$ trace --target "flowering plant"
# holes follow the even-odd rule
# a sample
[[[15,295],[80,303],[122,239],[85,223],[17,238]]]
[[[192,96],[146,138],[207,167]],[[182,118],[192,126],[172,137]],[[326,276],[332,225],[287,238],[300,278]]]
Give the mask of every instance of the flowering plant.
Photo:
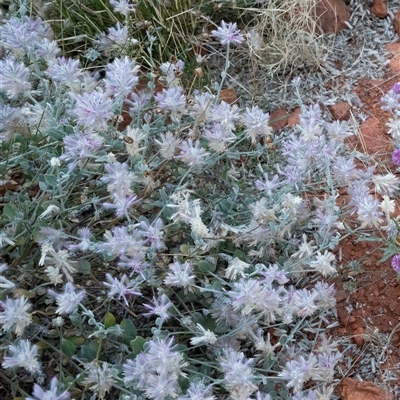
[[[270,114],[256,105],[243,108],[218,98],[228,71],[230,49],[246,43],[236,24],[223,21],[211,33],[228,57],[215,91],[192,90],[181,83],[186,64],[180,59],[161,60],[159,74],[143,68],[126,51],[128,24],[119,23],[94,39],[95,52],[111,59],[101,71],[83,67],[78,59],[64,55],[48,23],[37,17],[16,15],[6,19],[0,29],[1,46],[6,50],[0,69],[0,173],[4,189],[0,242],[3,263],[0,268],[2,346],[5,352],[2,363],[8,381],[18,380],[21,395],[52,399],[117,397],[121,399],[293,399],[329,398],[336,380],[335,367],[342,356],[336,343],[323,332],[334,324],[335,288],[324,280],[335,274],[340,261],[334,251],[341,238],[350,232],[386,225],[388,231],[392,230],[392,199],[399,180],[392,174],[381,175],[359,169],[345,145],[345,139],[354,133],[348,123],[327,122],[318,104],[302,105],[299,125],[277,136],[270,126]],[[135,12],[136,3],[110,1],[115,10],[125,16]],[[351,199],[347,208],[339,208],[336,201],[340,187],[347,187]],[[150,61],[158,39],[148,30],[146,34]],[[345,218],[356,213],[358,227],[349,227]],[[370,185],[383,197],[381,202],[369,194]],[[32,376],[33,386],[18,378],[27,373]],[[138,89],[140,80],[147,82],[144,88]],[[160,77],[164,87],[156,88]]]

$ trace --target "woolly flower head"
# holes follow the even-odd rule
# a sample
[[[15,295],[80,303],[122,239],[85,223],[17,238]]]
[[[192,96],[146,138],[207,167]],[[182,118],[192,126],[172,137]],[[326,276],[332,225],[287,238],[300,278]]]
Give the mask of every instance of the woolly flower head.
[[[398,254],[394,256],[391,261],[391,265],[393,269],[396,273],[400,273],[400,254]]]
[[[5,369],[12,368],[21,367],[25,369],[32,374],[38,374],[40,371],[40,365],[37,359],[39,349],[37,345],[33,345],[27,340],[23,340],[21,339],[8,347],[9,355],[4,357],[2,365]]]
[[[220,26],[215,30],[211,30],[211,34],[219,40],[222,45],[241,44],[244,40],[244,38],[237,27],[237,23],[226,23],[223,19]]]
[[[252,108],[246,107],[246,111],[242,118],[242,120],[246,127],[246,135],[250,138],[252,143],[256,143],[257,138],[264,138],[272,134],[272,130],[268,123],[270,118],[268,113],[264,113],[258,106],[253,106]]]
[[[31,84],[29,81],[30,71],[22,62],[18,62],[9,58],[3,61],[0,61],[0,91],[5,93],[9,99],[17,99],[19,95],[23,95],[31,90]]]
[[[326,250],[325,250],[324,254],[320,254],[322,253],[318,251],[317,254],[313,260],[311,261],[310,266],[316,270],[316,271],[320,272],[323,277],[326,277],[336,273],[335,263],[336,259],[334,254]]]
[[[9,331],[14,330],[17,336],[21,336],[23,334],[25,327],[29,325],[32,321],[32,317],[29,311],[31,305],[25,297],[21,297],[16,299],[12,299],[7,297],[5,301],[3,302],[0,301],[0,307],[2,310],[0,313],[0,322],[3,326],[3,331]]]
[[[44,389],[35,383],[34,385],[32,397],[25,398],[27,400],[65,400],[70,399],[70,393],[67,391],[60,393],[59,387],[59,383],[57,377],[54,377],[51,379],[49,391]]]
[[[63,293],[57,293],[50,289],[48,291],[49,296],[55,298],[58,306],[56,310],[56,314],[69,314],[73,312],[83,300],[86,294],[84,290],[77,292],[75,290],[75,286],[69,281],[65,286]]]

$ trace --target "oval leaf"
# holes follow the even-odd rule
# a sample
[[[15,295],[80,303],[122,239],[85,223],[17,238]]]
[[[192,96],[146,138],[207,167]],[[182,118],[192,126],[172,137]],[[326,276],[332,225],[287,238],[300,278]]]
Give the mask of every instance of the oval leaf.
[[[71,356],[76,353],[76,346],[70,341],[66,339],[62,339],[61,345],[61,349],[64,354],[70,357]]]

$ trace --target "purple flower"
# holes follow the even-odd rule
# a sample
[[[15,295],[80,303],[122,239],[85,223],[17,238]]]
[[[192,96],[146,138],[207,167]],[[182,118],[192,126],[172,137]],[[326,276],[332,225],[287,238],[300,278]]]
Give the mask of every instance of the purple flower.
[[[5,92],[8,98],[12,99],[16,99],[20,95],[22,95],[27,92],[31,90],[31,83],[29,82],[30,70],[21,62],[17,62],[11,59],[7,59],[0,62],[0,91]]]
[[[70,393],[67,391],[58,394],[59,390],[58,388],[59,384],[57,377],[53,377],[50,384],[50,389],[46,391],[39,386],[35,382],[33,392],[33,397],[29,397],[25,400],[42,400],[46,399],[51,400],[65,400],[70,399]]]
[[[125,196],[133,193],[131,187],[134,178],[134,174],[128,170],[128,164],[124,163],[115,162],[106,164],[104,168],[106,172],[101,179],[103,182],[108,183],[107,190],[110,192],[108,193],[117,194],[121,196]]]
[[[394,164],[398,166],[399,164],[400,166],[400,149],[396,149],[392,154],[392,160]]]
[[[96,154],[98,150],[100,150],[103,144],[103,138],[95,134],[87,135],[78,132],[73,135],[66,136],[63,140],[64,144],[64,153],[59,159],[67,161],[72,161],[69,169],[72,170],[79,161],[91,155]]]
[[[108,126],[107,122],[111,119],[112,114],[111,110],[113,103],[102,91],[95,91],[91,93],[84,92],[83,94],[77,94],[71,93],[70,95],[73,100],[75,100],[75,108],[70,113],[77,118],[77,123],[82,125],[87,128],[95,131],[98,130],[107,130]]]
[[[115,298],[115,297],[119,300],[123,299],[127,307],[128,304],[127,296],[131,296],[134,295],[139,296],[141,295],[140,291],[135,290],[135,281],[131,281],[125,274],[120,278],[122,279],[113,278],[110,273],[106,273],[106,280],[109,282],[103,282],[104,285],[109,288],[108,297],[111,298]]]
[[[103,207],[107,209],[114,209],[117,217],[120,218],[126,217],[129,218],[129,210],[133,205],[138,203],[139,201],[136,195],[130,194],[126,196],[117,192],[112,195],[113,199],[113,203],[109,203],[107,202],[103,203]]]
[[[397,94],[400,94],[400,82],[396,82],[391,89],[392,90]]]
[[[86,294],[85,289],[79,292],[75,292],[75,286],[70,282],[65,284],[64,293],[58,293],[50,289],[48,291],[49,296],[55,298],[58,306],[56,310],[56,314],[71,314],[78,306],[83,300]]]
[[[141,232],[146,241],[145,243],[150,245],[151,249],[158,250],[167,249],[163,240],[163,234],[164,234],[163,230],[164,226],[161,218],[157,218],[151,226],[147,221],[143,220],[140,222],[140,226]]]
[[[140,67],[136,63],[134,60],[131,60],[127,57],[121,58],[123,59],[118,58],[114,60],[112,64],[108,64],[106,68],[107,69],[106,76],[104,80],[106,91],[106,93],[116,96],[127,97],[131,93],[133,89],[137,84],[139,80],[137,76],[138,71]]]
[[[72,58],[59,57],[54,61],[50,61],[48,68],[45,72],[51,79],[71,88],[78,88],[80,83],[79,79],[83,74],[79,64],[79,60],[71,59]]]
[[[4,369],[19,367],[26,369],[29,373],[34,374],[38,374],[40,371],[40,364],[37,358],[39,349],[37,345],[32,345],[29,340],[21,339],[8,347],[9,356],[4,356],[2,365]]]
[[[394,256],[391,261],[391,265],[394,271],[398,273],[400,273],[400,254],[398,254]]]
[[[142,316],[150,317],[154,315],[160,316],[163,321],[168,319],[171,315],[168,311],[173,305],[167,296],[167,295],[163,294],[157,298],[153,296],[153,305],[149,304],[142,304],[150,311],[141,315],[144,315]]]
[[[216,37],[220,42],[221,44],[226,45],[230,45],[231,43],[236,44],[241,44],[244,40],[243,36],[241,35],[236,23],[226,23],[223,19],[221,22],[221,26],[215,30],[211,31],[212,35]]]
[[[183,96],[183,91],[181,87],[170,87],[172,88],[164,89],[161,93],[157,93],[154,97],[157,103],[157,107],[163,111],[171,113],[171,116],[176,117],[178,113],[180,113],[184,111],[186,104],[186,99],[184,95]]]
[[[194,145],[193,144],[192,139],[187,139],[189,140],[183,142],[179,147],[181,151],[179,155],[175,157],[185,163],[192,167],[201,166],[205,161],[206,156],[209,155],[201,146],[200,148],[200,142],[196,141]]]

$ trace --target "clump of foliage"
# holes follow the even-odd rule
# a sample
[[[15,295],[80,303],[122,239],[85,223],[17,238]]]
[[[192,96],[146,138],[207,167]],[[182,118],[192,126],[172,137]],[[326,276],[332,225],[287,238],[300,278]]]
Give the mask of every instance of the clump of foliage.
[[[347,122],[326,122],[318,105],[303,106],[299,125],[278,136],[269,125],[269,114],[257,106],[243,108],[218,99],[230,66],[229,55],[232,47],[247,45],[235,23],[224,21],[210,31],[227,61],[214,90],[191,90],[180,81],[186,63],[177,57],[164,57],[156,31],[147,29],[145,37],[134,45],[146,47],[151,70],[144,69],[126,48],[133,45],[129,19],[136,15],[135,5],[112,0],[110,8],[127,18],[94,37],[93,63],[105,59],[103,76],[97,69],[84,67],[78,56],[65,55],[48,22],[26,14],[26,7],[5,19],[0,29],[1,44],[5,57],[0,63],[0,164],[2,216],[0,230],[1,345],[3,353],[1,378],[10,398],[18,396],[33,399],[103,398],[136,399],[295,399],[330,398],[337,378],[334,369],[343,354],[325,332],[334,322],[335,288],[324,279],[335,274],[338,261],[333,251],[341,238],[362,228],[373,228],[391,220],[388,204],[399,181],[393,174],[381,175],[358,169],[344,139],[355,133]],[[338,208],[336,200],[339,187],[347,187],[351,200],[347,208]],[[356,212],[360,228],[351,228],[344,219]],[[381,203],[368,192],[371,185],[383,199]],[[298,90],[298,80],[292,81],[293,90]]]

